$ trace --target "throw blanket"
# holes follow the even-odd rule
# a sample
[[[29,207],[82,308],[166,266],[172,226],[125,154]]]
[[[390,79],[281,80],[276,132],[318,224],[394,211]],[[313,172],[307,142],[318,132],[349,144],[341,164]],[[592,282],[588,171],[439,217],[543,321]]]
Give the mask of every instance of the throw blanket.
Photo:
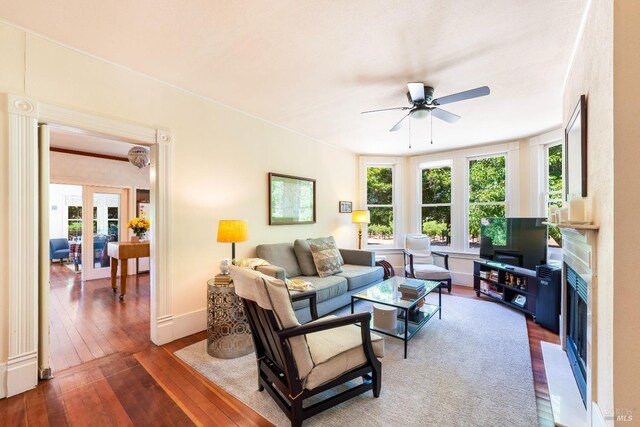
[[[233,260],[233,264],[239,267],[246,267],[250,268],[254,270],[261,266],[265,266],[272,265],[267,261],[260,258],[240,258]]]
[[[303,292],[315,289],[315,287],[312,283],[304,281],[305,280],[299,279],[286,279],[285,281],[289,290],[291,290]]]

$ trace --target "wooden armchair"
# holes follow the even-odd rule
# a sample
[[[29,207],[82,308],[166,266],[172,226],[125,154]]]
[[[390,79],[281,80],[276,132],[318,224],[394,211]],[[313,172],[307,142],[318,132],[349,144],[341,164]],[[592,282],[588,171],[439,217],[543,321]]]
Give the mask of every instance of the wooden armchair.
[[[448,263],[448,254],[442,252],[432,251],[430,247],[430,237],[423,234],[417,235],[405,235],[404,263],[405,277],[441,282],[440,288],[446,287],[449,293],[451,293],[451,276]]]
[[[381,337],[370,333],[369,324],[371,316],[368,312],[339,317],[329,316],[318,320],[315,308],[315,291],[290,296],[284,282],[250,269],[230,266],[236,293],[245,303],[246,313],[252,331],[258,368],[258,389],[267,391],[289,418],[292,426],[300,426],[304,420],[360,394],[372,390],[374,397],[379,397],[381,386],[381,365],[377,357],[383,357],[384,343]],[[313,321],[303,325],[297,321],[291,303],[301,299],[309,299]],[[303,401],[320,393],[349,382],[346,390],[305,407]]]

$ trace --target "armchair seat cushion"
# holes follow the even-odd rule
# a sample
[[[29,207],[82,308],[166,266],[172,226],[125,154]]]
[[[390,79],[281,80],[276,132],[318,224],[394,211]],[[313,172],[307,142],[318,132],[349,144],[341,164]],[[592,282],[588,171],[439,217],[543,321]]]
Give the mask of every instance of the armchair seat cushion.
[[[451,278],[450,272],[444,268],[433,264],[414,264],[414,274],[416,279],[439,281],[446,280]],[[410,267],[408,264],[405,268],[407,273],[410,274]]]
[[[55,251],[51,254],[51,259],[68,259],[70,255],[70,250],[68,249],[59,249]]]
[[[318,276],[299,276],[292,279],[300,279],[306,282],[310,282],[315,286],[317,302],[318,303],[337,297],[347,292],[348,288],[347,281],[344,277],[334,276],[330,276],[322,278]],[[295,310],[309,306],[309,300],[302,300],[294,303],[293,306]]]
[[[355,325],[349,325],[305,335],[314,366],[306,378],[305,388],[311,390],[342,375],[346,372],[365,364],[367,360],[362,346],[361,329]],[[374,352],[377,357],[384,357],[384,340],[378,335],[370,333]],[[314,322],[321,322],[336,316],[328,316]]]
[[[382,267],[372,267],[357,265],[346,264],[342,266],[342,272],[336,274],[336,276],[343,277],[347,280],[348,288],[349,291],[371,284],[383,279],[384,275],[384,271]]]

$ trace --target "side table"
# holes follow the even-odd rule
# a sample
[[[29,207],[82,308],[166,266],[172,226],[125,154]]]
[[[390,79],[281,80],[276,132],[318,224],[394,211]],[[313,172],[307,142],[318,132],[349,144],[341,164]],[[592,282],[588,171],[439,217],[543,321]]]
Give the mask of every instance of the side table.
[[[208,288],[207,352],[211,356],[224,359],[237,358],[248,354],[254,351],[250,327],[246,317],[244,305],[241,300],[235,293],[232,281],[227,275],[226,284],[218,283],[225,280],[210,279],[207,283]]]

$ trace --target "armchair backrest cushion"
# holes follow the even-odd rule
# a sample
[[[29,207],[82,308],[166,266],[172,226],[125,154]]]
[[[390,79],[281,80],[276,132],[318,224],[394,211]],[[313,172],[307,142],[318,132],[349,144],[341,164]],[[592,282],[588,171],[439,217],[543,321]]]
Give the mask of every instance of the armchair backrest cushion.
[[[50,239],[50,252],[54,252],[61,249],[69,249],[69,243],[67,239],[63,238],[52,238],[54,239]]]
[[[405,237],[405,249],[414,256],[414,263],[432,263],[432,257],[430,247],[430,238],[428,235],[420,234],[406,234]]]
[[[231,265],[230,270],[236,294],[244,299],[253,301],[263,309],[272,311],[277,319],[280,329],[285,329],[300,326],[293,309],[287,287],[284,281],[266,275],[251,269]],[[299,336],[288,339],[300,378],[306,378],[313,367],[313,362],[310,355],[305,336]]]
[[[256,252],[258,257],[266,260],[273,265],[283,268],[287,277],[294,277],[302,275],[302,272],[298,264],[298,260],[294,251],[294,245],[287,243],[281,243],[277,244],[268,244],[258,245],[256,248]]]

